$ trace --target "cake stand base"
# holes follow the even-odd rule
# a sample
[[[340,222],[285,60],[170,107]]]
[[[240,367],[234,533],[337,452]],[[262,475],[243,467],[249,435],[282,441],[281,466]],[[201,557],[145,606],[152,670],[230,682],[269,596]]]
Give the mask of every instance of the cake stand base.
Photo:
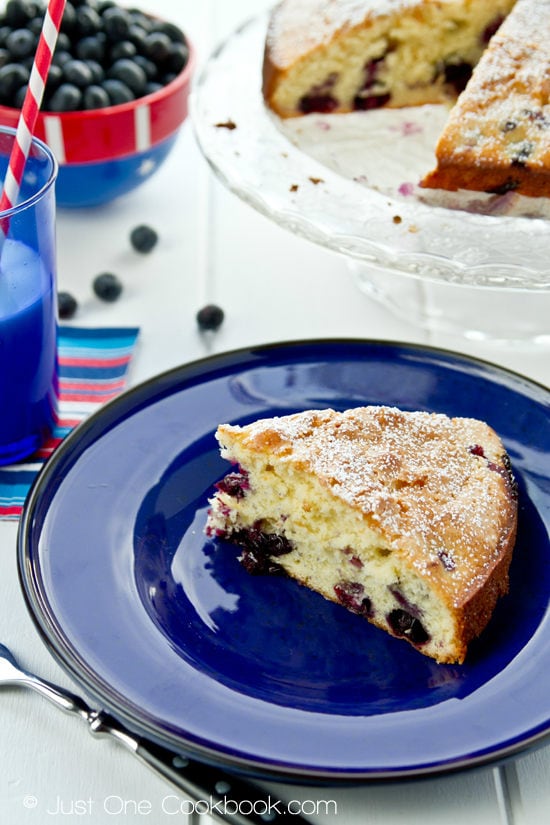
[[[544,290],[499,289],[494,287],[468,286],[452,283],[431,281],[420,276],[379,268],[372,264],[348,258],[348,265],[355,280],[361,291],[383,304],[396,315],[428,331],[456,334],[473,341],[491,341],[511,344],[521,342],[544,345],[550,345],[550,291]]]

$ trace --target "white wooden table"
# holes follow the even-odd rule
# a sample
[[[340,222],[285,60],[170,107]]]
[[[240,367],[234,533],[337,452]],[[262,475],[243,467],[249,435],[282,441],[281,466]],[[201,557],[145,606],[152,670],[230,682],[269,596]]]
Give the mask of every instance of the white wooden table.
[[[458,337],[429,334],[403,322],[359,292],[341,257],[291,234],[247,207],[218,183],[196,145],[190,123],[186,124],[173,154],[155,177],[133,194],[101,209],[58,213],[59,287],[73,292],[81,304],[75,325],[140,325],[141,335],[131,374],[132,383],[206,354],[249,345],[297,338],[353,336],[427,343],[472,354],[511,368],[548,385],[550,381],[550,353],[544,348],[475,343]],[[168,823],[186,820],[186,816],[164,802],[174,791],[114,743],[93,740],[82,725],[24,691],[4,691],[0,701],[0,822],[15,825],[44,825],[56,819],[97,824],[143,822]],[[281,799],[336,800],[337,816],[313,815],[309,819],[319,823],[333,818],[343,825],[451,825],[544,825],[550,821],[550,746],[518,759],[506,769],[509,807],[503,798],[496,771],[490,767],[469,773],[393,786],[369,786],[343,790],[268,785]],[[15,555],[16,524],[4,522],[0,524],[0,640],[10,646],[26,667],[53,681],[74,688],[40,641],[27,612],[19,589]],[[180,24],[194,40],[202,63],[214,45],[239,23],[267,7],[265,0],[156,0],[153,11]],[[112,305],[102,304],[91,293],[92,276],[107,269],[117,272],[126,286],[122,298]],[[157,228],[162,239],[152,255],[139,257],[129,249],[128,231],[142,221]],[[207,339],[196,332],[195,313],[200,306],[213,300],[226,310],[225,322],[217,334]],[[507,300],[498,310],[514,312],[513,300]]]

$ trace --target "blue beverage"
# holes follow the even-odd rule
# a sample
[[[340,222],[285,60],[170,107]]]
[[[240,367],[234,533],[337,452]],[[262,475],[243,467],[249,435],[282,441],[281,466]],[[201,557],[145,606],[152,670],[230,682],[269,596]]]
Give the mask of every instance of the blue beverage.
[[[19,242],[8,239],[4,242],[0,262],[0,463],[12,462],[33,452],[48,437],[54,422],[57,372],[56,355],[55,291],[53,274],[45,269],[37,253]]]
[[[54,424],[57,393],[57,325],[55,259],[55,207],[54,184],[58,168],[49,149],[38,141],[33,140],[16,206],[0,214],[0,465],[14,462],[35,452],[49,436]],[[0,129],[0,180],[4,180],[13,141],[13,130]]]

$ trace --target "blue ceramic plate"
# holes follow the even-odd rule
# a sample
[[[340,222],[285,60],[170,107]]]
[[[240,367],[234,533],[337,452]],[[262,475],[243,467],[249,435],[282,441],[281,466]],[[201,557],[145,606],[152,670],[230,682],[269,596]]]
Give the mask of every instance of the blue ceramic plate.
[[[550,391],[495,366],[445,351],[388,342],[334,340],[286,343],[214,356],[161,375],[111,402],[70,435],[47,465],[31,493],[19,532],[19,561],[23,590],[38,627],[61,664],[94,699],[139,733],[208,761],[263,776],[327,781],[392,778],[439,773],[502,758],[542,742],[550,728],[549,524],[550,520]],[[249,576],[238,564],[236,548],[204,538],[208,495],[227,468],[219,456],[213,432],[220,421],[240,422],[310,408],[345,408],[367,403],[485,418],[503,438],[519,483],[519,535],[511,575],[511,589],[463,666],[441,666],[354,615],[289,580]]]

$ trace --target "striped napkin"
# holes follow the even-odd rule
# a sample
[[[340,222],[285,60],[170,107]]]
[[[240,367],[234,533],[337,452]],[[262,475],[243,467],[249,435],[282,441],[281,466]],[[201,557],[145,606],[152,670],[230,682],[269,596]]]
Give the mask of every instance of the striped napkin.
[[[92,412],[125,389],[128,371],[139,332],[139,328],[82,328],[63,326],[58,331],[59,393],[55,428],[49,441],[30,458],[7,467],[0,467],[0,520],[17,520],[21,514],[26,497],[34,479],[46,461],[68,433]]]

